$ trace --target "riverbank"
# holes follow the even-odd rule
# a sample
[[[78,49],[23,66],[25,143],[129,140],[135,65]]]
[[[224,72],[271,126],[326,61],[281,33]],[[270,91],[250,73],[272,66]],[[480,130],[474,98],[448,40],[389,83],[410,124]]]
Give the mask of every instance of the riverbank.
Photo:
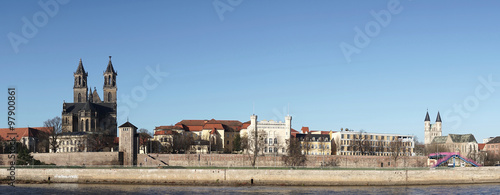
[[[107,169],[69,169],[65,168],[29,169],[17,168],[15,174],[16,182],[23,183],[102,183],[145,184],[192,185],[271,185],[294,186],[383,186],[406,185],[436,185],[459,184],[500,183],[500,167],[464,167],[466,168],[414,170],[301,170],[267,169],[263,170],[255,169],[117,169],[113,168]],[[9,175],[9,171],[0,171],[0,177],[5,178]]]

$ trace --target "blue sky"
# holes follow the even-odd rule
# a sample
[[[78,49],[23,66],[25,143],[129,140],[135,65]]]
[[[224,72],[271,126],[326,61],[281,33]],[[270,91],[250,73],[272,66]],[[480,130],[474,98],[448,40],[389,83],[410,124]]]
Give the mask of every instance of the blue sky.
[[[4,1],[0,7],[1,26],[0,31],[0,87],[6,89],[13,85],[18,90],[17,127],[42,126],[44,121],[61,114],[63,101],[72,102],[73,74],[81,57],[89,76],[89,86],[97,88],[102,97],[103,72],[110,56],[118,73],[119,124],[129,120],[137,126],[152,131],[155,126],[173,124],[184,119],[222,119],[248,121],[253,111],[262,119],[283,120],[288,111],[293,117],[292,126],[297,130],[304,126],[319,130],[338,130],[342,127],[371,132],[413,134],[423,141],[424,119],[427,108],[433,121],[440,110],[443,122],[443,133],[473,133],[480,143],[484,137],[499,136],[500,78],[500,27],[497,1],[309,1],[299,0],[253,1],[249,0],[233,1],[52,1],[43,0],[41,2],[57,2],[57,9],[51,4],[47,12],[37,1]],[[156,69],[169,74],[157,80],[149,79],[147,90],[143,82]],[[344,55],[341,44],[355,46],[359,53]],[[7,118],[7,99],[0,113],[1,118]],[[372,13],[390,13],[390,18],[381,16],[381,23]],[[367,36],[357,46],[355,40],[361,36],[356,28]],[[135,107],[123,102],[126,96],[130,96]],[[11,42],[13,34],[24,39],[22,43],[18,40]],[[24,27],[31,24],[36,28],[36,33]]]

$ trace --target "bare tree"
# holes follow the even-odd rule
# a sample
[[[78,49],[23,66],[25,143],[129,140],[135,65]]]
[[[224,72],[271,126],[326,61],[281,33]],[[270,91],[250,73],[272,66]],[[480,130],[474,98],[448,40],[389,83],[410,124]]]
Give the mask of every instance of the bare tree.
[[[414,150],[416,155],[418,156],[422,156],[426,155],[425,144],[419,141],[417,137],[415,135],[414,140],[414,146],[415,144]]]
[[[114,146],[114,137],[111,136],[103,133],[93,133],[87,135],[87,141],[86,139],[87,146],[90,151],[97,152],[101,152],[106,150]]]
[[[302,150],[303,150],[305,155],[308,155],[313,146],[312,141],[312,136],[310,132],[307,132],[309,133],[305,135],[302,141]]]
[[[394,161],[394,165],[397,166],[397,161],[400,157],[404,155],[404,148],[405,150],[404,144],[401,139],[395,139],[391,141],[389,145],[389,152],[391,153],[391,157]]]
[[[193,136],[191,136],[189,132],[184,132],[180,133],[174,132],[174,134],[172,144],[172,149],[173,153],[184,153],[188,154],[189,153],[194,141]]]
[[[252,167],[255,167],[257,158],[260,151],[263,155],[264,150],[262,149],[265,148],[265,141],[267,137],[266,136],[265,132],[263,130],[259,131],[255,130],[257,131],[250,132],[254,134],[253,135],[252,138],[247,138],[247,153],[251,162]]]
[[[147,129],[143,128],[142,128],[138,130],[139,140],[140,147],[144,148],[145,151],[143,152],[147,152],[146,149],[149,143],[149,139],[152,137],[150,133]]]
[[[444,145],[446,144],[442,144],[432,143],[431,144],[425,145],[425,155],[428,155],[432,153],[447,152],[451,152],[449,148]]]
[[[47,138],[47,143],[49,143],[49,146],[50,148],[54,153],[57,152],[57,151],[59,147],[59,143],[57,142],[57,138],[58,138],[62,131],[62,119],[59,117],[57,116],[52,119],[48,119],[48,120],[44,122],[44,127],[50,128],[49,129],[48,133],[43,133],[42,137],[45,141]]]
[[[296,138],[291,138],[286,141],[288,142],[287,155],[283,156],[282,159],[284,164],[288,166],[304,166],[307,160],[306,155],[302,153],[302,149],[300,146],[300,140]]]
[[[500,165],[500,155],[495,153],[492,151],[487,151],[485,155],[484,165],[487,166],[491,166]]]
[[[369,136],[367,134],[364,130],[362,130],[358,132],[360,133],[354,134],[353,135],[353,143],[352,141],[353,152],[359,152],[360,155],[368,155],[373,154],[373,150],[371,145],[370,142]]]

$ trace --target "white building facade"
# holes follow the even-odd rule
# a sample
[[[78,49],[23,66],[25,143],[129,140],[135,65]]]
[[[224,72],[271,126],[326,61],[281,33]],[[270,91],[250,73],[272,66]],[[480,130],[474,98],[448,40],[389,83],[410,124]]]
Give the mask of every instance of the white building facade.
[[[280,121],[267,120],[257,121],[257,116],[252,114],[250,124],[247,128],[240,131],[240,137],[248,136],[248,144],[249,148],[248,151],[252,154],[255,150],[255,141],[257,144],[259,154],[266,155],[285,155],[287,147],[287,142],[290,138],[291,132],[291,124],[292,116],[286,116],[284,122]],[[256,140],[255,134],[255,130],[257,130],[258,136]]]

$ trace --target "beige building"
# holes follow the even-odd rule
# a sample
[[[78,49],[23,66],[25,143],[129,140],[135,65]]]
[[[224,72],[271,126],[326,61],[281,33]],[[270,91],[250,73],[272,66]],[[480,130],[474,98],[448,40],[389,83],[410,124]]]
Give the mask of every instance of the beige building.
[[[324,132],[327,134],[311,134],[313,133],[305,134],[297,134],[296,137],[300,142],[300,146],[303,154],[310,155],[333,155],[332,152],[332,147],[331,145],[332,143],[329,132]]]
[[[168,126],[160,126],[155,128],[153,140],[160,142],[163,147],[170,147],[173,145],[176,134],[185,134],[192,137],[193,141],[189,153],[197,153],[201,154],[210,153],[230,153],[233,151],[233,147],[235,136],[239,134],[241,129],[248,126],[239,121],[233,120],[218,120],[213,119],[209,120],[183,120],[174,125]]]
[[[393,155],[396,149],[399,150],[400,155],[409,156],[414,156],[414,136],[408,135],[391,134],[371,133],[351,131],[341,131],[339,132],[333,132],[331,135],[331,139],[334,140],[334,144],[332,144],[336,151],[336,155],[362,155],[385,156],[389,156]]]
[[[431,143],[446,148],[448,151],[445,152],[458,152],[463,156],[470,158],[472,158],[476,155],[478,154],[478,144],[475,138],[472,134],[450,134],[446,136],[436,136]]]

